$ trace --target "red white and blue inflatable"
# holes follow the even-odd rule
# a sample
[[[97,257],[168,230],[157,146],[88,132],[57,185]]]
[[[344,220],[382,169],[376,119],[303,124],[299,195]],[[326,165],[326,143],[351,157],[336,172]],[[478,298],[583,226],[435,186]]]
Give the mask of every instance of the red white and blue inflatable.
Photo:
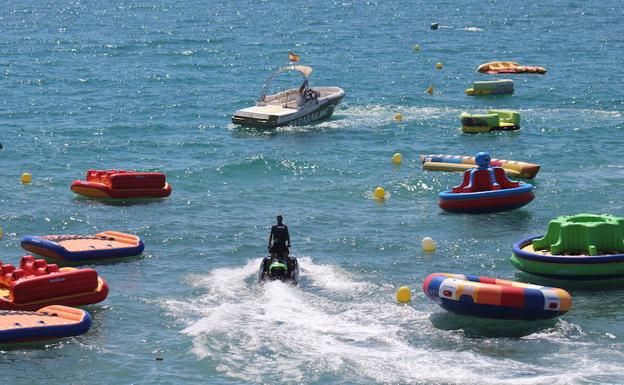
[[[490,167],[490,155],[484,151],[476,154],[475,161],[479,167],[465,171],[462,184],[439,194],[439,206],[446,211],[458,213],[482,213],[503,211],[517,209],[531,202],[534,198],[533,192],[534,186],[530,184],[514,181],[508,179],[503,168],[499,167]]]
[[[571,306],[571,297],[568,292],[560,288],[546,287],[519,282],[472,275],[441,273],[433,273],[426,278],[423,283],[423,292],[447,311],[462,315],[486,318],[526,320],[548,319],[559,316],[567,312]]]

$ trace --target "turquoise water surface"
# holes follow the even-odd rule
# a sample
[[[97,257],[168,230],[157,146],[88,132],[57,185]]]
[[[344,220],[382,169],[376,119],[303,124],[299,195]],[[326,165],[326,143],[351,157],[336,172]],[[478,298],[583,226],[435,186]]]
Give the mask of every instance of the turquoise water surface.
[[[423,1],[339,2],[213,1],[6,1],[0,4],[0,143],[1,260],[15,264],[24,253],[18,242],[23,235],[86,234],[111,229],[143,236],[147,249],[142,258],[94,266],[112,288],[107,301],[87,308],[95,321],[88,334],[42,345],[6,348],[0,353],[0,371],[16,384],[624,384],[624,284],[574,285],[548,282],[518,272],[509,262],[512,242],[544,231],[550,218],[583,212],[623,215],[624,139],[622,60],[624,53],[624,5],[621,1],[479,2]],[[573,310],[557,320],[536,323],[488,321],[451,316],[425,297],[420,286],[425,276],[436,271],[474,274],[563,286],[573,295]],[[500,214],[460,215],[443,213],[437,205],[437,193],[461,181],[461,174],[422,171],[417,155],[429,153],[472,154],[487,149],[493,157],[540,163],[534,202],[521,209]],[[290,50],[315,69],[311,84],[343,87],[347,95],[330,120],[310,126],[263,131],[233,127],[229,119],[233,111],[253,104],[268,73],[285,63]],[[112,205],[75,197],[68,186],[90,169],[164,170],[174,191],[162,201]],[[301,269],[301,285],[295,288],[278,282],[257,286],[254,279],[276,214],[283,213]],[[492,79],[474,70],[480,63],[495,60],[512,60],[548,68],[547,75],[516,75],[514,96],[489,98],[467,97],[463,92],[473,81]],[[494,108],[515,108],[523,114],[521,131],[467,136],[460,132],[458,114]],[[410,286],[415,298],[409,306],[396,305],[393,293],[402,285]],[[421,238],[431,236],[439,246],[433,255],[421,252]],[[384,186],[390,196],[383,203],[370,198],[376,185]],[[403,164],[395,167],[389,160],[394,152],[403,153]],[[19,175],[29,171],[34,183],[22,186]],[[424,92],[429,85],[436,87],[433,96]],[[429,29],[432,22],[441,23],[437,32]],[[402,123],[392,118],[402,112]]]

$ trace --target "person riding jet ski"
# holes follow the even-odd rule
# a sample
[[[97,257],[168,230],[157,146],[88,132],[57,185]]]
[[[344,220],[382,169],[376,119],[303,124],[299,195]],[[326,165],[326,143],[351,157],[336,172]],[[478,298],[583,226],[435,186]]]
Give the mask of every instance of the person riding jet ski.
[[[288,248],[291,246],[288,228],[283,222],[283,216],[277,215],[277,225],[272,226],[269,238],[269,244],[268,248],[270,255],[264,259],[260,267],[259,276],[259,282],[267,280],[273,280],[290,281],[297,285],[299,271],[297,259],[289,256],[289,252]]]
[[[278,256],[283,255],[288,256],[289,250],[287,249],[291,246],[290,242],[290,238],[287,226],[283,222],[283,218],[280,214],[277,217],[277,225],[272,226],[269,238],[269,242],[268,249],[271,253],[277,254]]]

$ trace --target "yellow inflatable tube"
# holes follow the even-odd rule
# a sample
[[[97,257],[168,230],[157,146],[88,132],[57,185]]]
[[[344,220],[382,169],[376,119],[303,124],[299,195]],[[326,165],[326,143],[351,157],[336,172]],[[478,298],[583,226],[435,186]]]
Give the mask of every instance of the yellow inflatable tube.
[[[477,167],[475,161],[474,157],[468,156],[447,155],[439,154],[431,154],[429,155],[420,155],[420,159],[423,164],[423,169],[433,171],[451,171],[462,172],[468,169]],[[526,162],[498,159],[491,159],[491,165],[503,168],[508,176],[519,178],[530,179],[534,178],[539,171],[540,165]]]
[[[422,164],[424,170],[433,171],[442,171],[455,172],[464,171],[476,167],[476,165],[464,164],[445,163],[439,162],[426,162]],[[518,171],[508,169],[504,169],[507,176],[514,178],[522,178],[522,175]]]

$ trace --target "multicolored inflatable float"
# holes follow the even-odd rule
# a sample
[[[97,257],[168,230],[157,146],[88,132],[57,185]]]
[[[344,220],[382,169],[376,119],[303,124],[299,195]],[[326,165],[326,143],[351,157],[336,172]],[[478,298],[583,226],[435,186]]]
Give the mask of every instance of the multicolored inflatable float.
[[[71,190],[75,193],[89,198],[112,199],[138,199],[161,198],[171,195],[171,187],[166,181],[165,174],[158,172],[142,172],[118,170],[88,170],[86,176],[86,180],[76,180],[71,185]]]
[[[54,304],[70,306],[81,306],[102,302],[108,296],[108,287],[105,281],[92,269],[77,269],[68,267],[60,268],[54,264],[49,264],[43,259],[36,259],[32,256],[26,256],[21,259],[19,268],[0,262],[0,310],[35,310],[45,306]]]
[[[514,244],[511,260],[512,264],[519,269],[528,273],[549,278],[572,280],[595,280],[624,278],[624,218],[610,215],[580,214],[569,216],[561,216],[549,222],[547,233],[543,236],[535,236],[524,239]]]
[[[466,171],[461,184],[449,190],[439,193],[439,205],[443,210],[456,213],[481,213],[511,210],[524,206],[534,199],[533,191],[534,185],[509,180],[501,167],[490,167],[490,156],[485,152],[480,152],[475,158],[478,167]]]
[[[75,308],[57,305],[52,305],[41,308],[35,312],[25,311],[0,311],[0,343],[17,343],[60,338],[80,335],[85,333],[90,329],[91,323],[91,318],[88,312]]]
[[[423,290],[425,294],[446,310],[450,312],[463,315],[487,318],[526,320],[548,319],[560,316],[568,311],[571,306],[571,297],[569,293],[562,289],[535,285],[493,278],[469,275],[442,273],[433,273],[426,278],[423,283]]]
[[[144,244],[141,238],[134,235],[111,231],[106,231],[92,235],[57,235],[35,236],[26,236],[21,239],[21,247],[28,251],[57,261],[74,263],[81,262],[91,262],[99,260],[107,259],[128,257],[140,255],[144,249]]]
[[[486,81],[481,81],[473,82],[473,86],[465,90],[465,93],[470,96],[489,95],[503,95],[505,94],[510,95],[514,93],[514,85],[513,80],[509,79],[498,79],[500,80]]]
[[[465,112],[460,115],[462,132],[467,133],[481,133],[495,131],[511,131],[520,129],[520,115],[517,111],[507,110],[488,110],[486,114],[470,114]]]
[[[442,154],[431,154],[429,155],[420,155],[420,159],[423,164],[423,169],[434,171],[459,171],[463,172],[469,169],[478,167],[473,156],[446,155]],[[528,179],[534,178],[540,169],[540,165],[525,162],[499,159],[490,159],[490,165],[494,167],[502,167],[507,175],[513,177],[518,177]]]
[[[544,74],[548,71],[543,67],[533,66],[524,66],[514,62],[493,61],[493,62],[484,63],[477,68],[478,73],[479,72],[491,74],[518,74],[523,73]]]

